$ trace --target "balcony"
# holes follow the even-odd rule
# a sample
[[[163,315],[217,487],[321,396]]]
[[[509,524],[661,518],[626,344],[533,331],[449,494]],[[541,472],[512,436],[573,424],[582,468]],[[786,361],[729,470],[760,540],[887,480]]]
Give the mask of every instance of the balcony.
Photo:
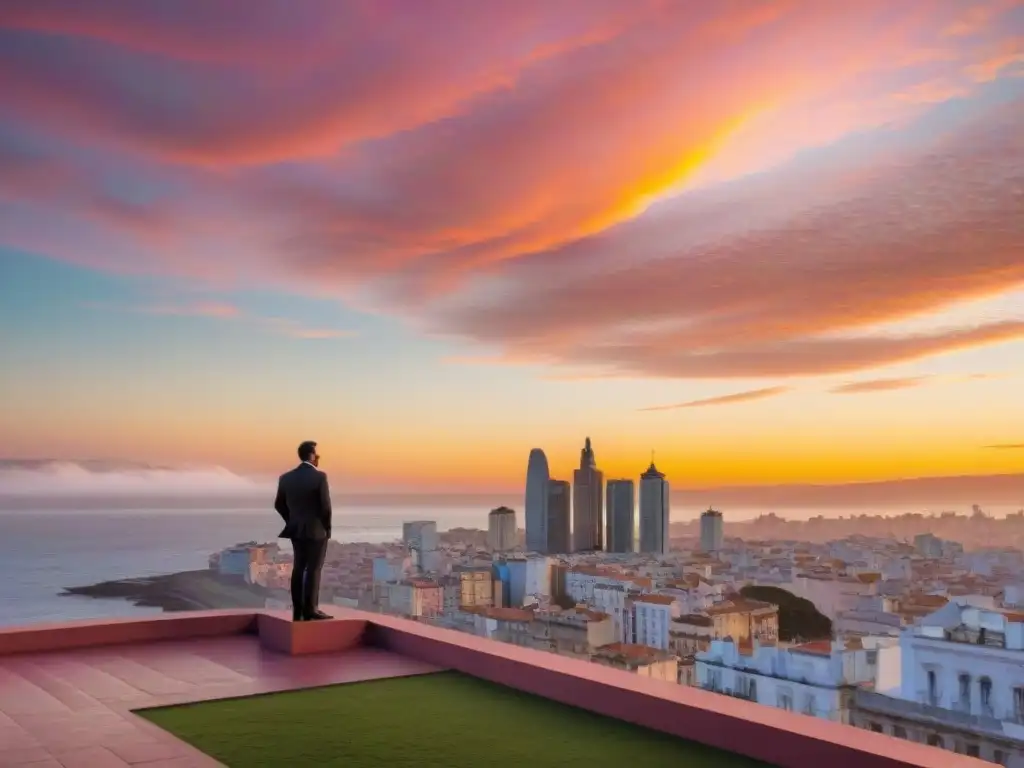
[[[144,765],[148,768],[229,765],[331,764],[344,757],[330,745],[358,750],[364,764],[411,766],[497,764],[562,765],[561,743],[582,744],[596,736],[629,745],[629,759],[650,764],[801,767],[820,764],[873,768],[982,768],[985,763],[933,748],[601,666],[383,615],[338,609],[336,621],[295,624],[273,612],[232,611],[171,614],[154,618],[24,627],[0,631],[0,765]],[[315,731],[310,743],[295,743],[283,735],[268,741],[287,707],[329,715],[330,727]],[[528,724],[511,738],[497,738],[494,724]],[[262,751],[246,752],[246,739],[265,739]],[[588,764],[603,766],[610,751]],[[250,697],[228,705],[217,701]],[[479,743],[484,753],[465,748]]]

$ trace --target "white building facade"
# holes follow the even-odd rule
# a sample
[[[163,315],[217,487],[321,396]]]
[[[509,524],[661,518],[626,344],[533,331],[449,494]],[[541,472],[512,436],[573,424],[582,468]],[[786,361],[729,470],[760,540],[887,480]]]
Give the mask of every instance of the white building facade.
[[[709,650],[696,654],[695,682],[699,687],[782,709],[843,723],[850,723],[850,705],[854,686],[873,681],[876,669],[864,648],[848,649],[840,642],[823,641],[786,649],[754,643],[747,654],[731,640],[712,640]]]
[[[655,594],[637,596],[631,601],[633,614],[632,621],[633,643],[661,650],[668,650],[671,646],[669,631],[672,625],[672,619],[680,615],[679,604],[670,596]]]
[[[951,602],[904,631],[900,638],[901,658],[901,684],[887,695],[862,693],[856,697],[855,725],[869,729],[978,757],[1006,766],[1024,766],[1024,614],[1003,610],[992,610],[969,605],[966,600]]]

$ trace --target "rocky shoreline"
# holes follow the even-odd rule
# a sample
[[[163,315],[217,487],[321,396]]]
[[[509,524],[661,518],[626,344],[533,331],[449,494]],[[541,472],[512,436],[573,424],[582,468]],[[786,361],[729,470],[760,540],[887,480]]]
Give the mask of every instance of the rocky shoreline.
[[[63,591],[63,595],[101,599],[117,599],[126,600],[137,606],[160,608],[165,611],[203,610],[236,608],[262,608],[271,592],[267,589],[245,583],[241,578],[224,576],[209,570],[198,570],[148,577],[106,581],[91,585],[70,587]]]

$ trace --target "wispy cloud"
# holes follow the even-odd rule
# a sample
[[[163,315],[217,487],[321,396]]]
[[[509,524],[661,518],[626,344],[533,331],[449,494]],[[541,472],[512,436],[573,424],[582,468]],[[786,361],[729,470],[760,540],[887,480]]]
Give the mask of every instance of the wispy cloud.
[[[176,317],[212,318],[248,323],[265,329],[276,334],[297,339],[319,340],[344,338],[356,335],[354,331],[320,327],[310,327],[290,318],[261,316],[247,312],[232,304],[221,302],[158,303],[150,305],[121,305],[99,302],[86,302],[81,305],[85,308],[161,316]]]
[[[829,390],[832,394],[854,394],[880,392],[907,389],[921,386],[929,377],[907,377],[900,378],[877,379],[853,382],[835,387]]]
[[[1005,444],[993,444],[984,446],[985,449],[998,450],[1024,450],[1024,443],[1007,443]]]
[[[238,318],[243,314],[239,308],[231,304],[215,302],[197,302],[186,304],[157,304],[150,306],[142,306],[131,308],[134,311],[146,314],[189,317]]]
[[[764,399],[780,395],[790,391],[791,387],[783,386],[775,386],[714,397],[695,400],[674,404],[648,407],[637,409],[641,411],[662,411],[734,404]]]

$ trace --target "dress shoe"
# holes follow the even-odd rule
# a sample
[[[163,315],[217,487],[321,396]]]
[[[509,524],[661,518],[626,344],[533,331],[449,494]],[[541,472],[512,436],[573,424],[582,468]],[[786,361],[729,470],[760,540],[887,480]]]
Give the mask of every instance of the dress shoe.
[[[307,616],[305,620],[328,620],[333,618],[331,615],[326,613],[319,610],[315,610],[315,611]]]
[[[298,622],[307,620],[306,619],[306,617],[300,614],[293,614],[293,622]]]

